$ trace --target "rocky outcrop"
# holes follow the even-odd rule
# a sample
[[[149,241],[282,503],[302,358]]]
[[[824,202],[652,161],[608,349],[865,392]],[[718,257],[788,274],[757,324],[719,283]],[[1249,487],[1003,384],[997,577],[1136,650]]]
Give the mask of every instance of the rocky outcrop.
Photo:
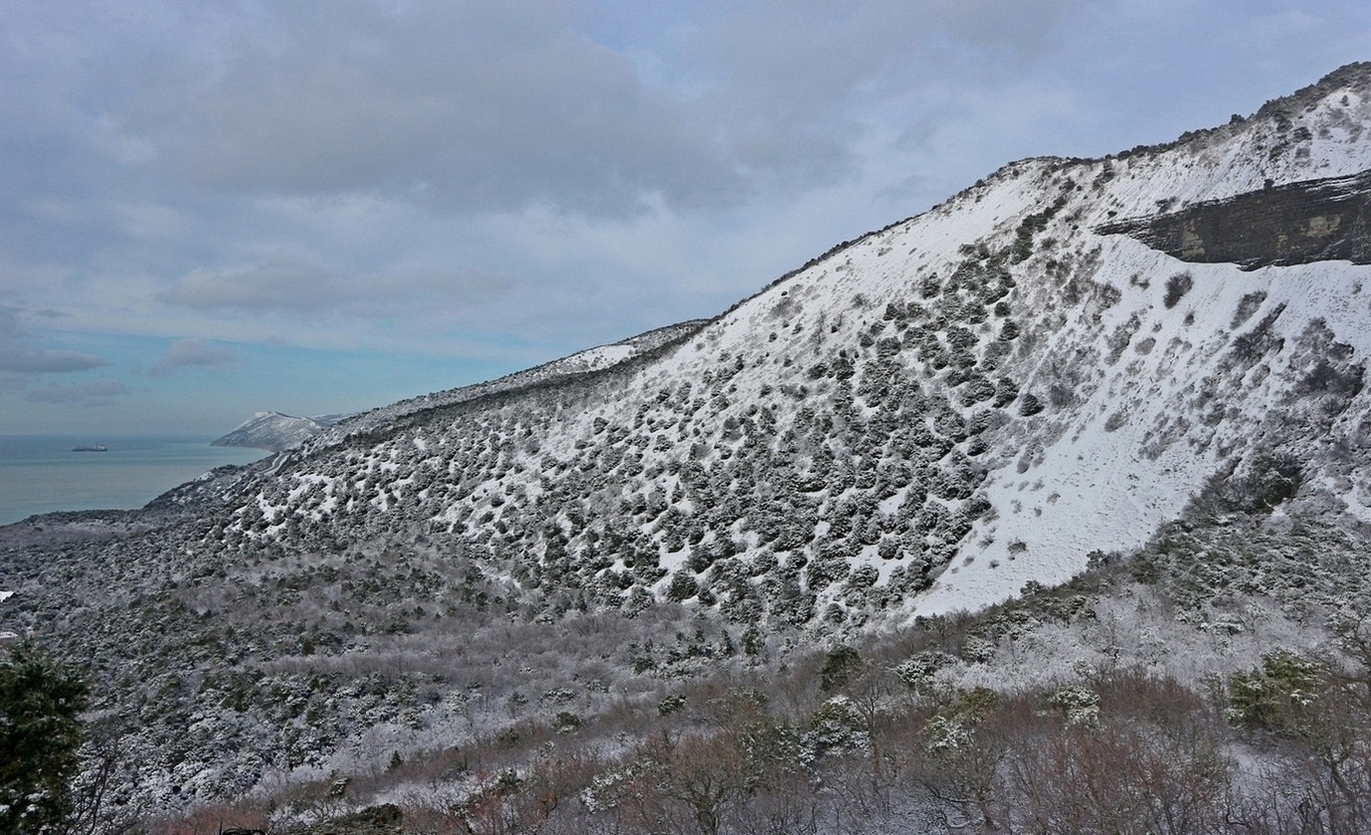
[[[1246,269],[1275,265],[1281,266],[1342,259],[1359,265],[1371,262],[1371,170],[1354,176],[1303,181],[1265,188],[1223,200],[1193,204],[1180,210],[1156,216],[1118,221],[1098,228],[1101,234],[1125,234],[1183,261],[1205,263],[1235,263]]]

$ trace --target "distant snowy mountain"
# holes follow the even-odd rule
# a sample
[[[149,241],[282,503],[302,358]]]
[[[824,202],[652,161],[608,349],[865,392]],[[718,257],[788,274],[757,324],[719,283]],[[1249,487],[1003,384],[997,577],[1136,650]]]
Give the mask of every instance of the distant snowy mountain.
[[[272,411],[259,411],[228,434],[212,442],[213,446],[257,448],[273,452],[277,452],[294,447],[319,434],[337,420],[339,416],[311,417],[298,417]]]

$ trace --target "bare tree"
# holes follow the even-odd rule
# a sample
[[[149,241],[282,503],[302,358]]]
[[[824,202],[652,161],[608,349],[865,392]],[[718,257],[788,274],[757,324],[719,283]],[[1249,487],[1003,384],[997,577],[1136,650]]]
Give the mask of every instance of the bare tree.
[[[84,772],[72,782],[72,810],[63,827],[63,835],[121,835],[139,828],[144,811],[138,804],[125,802],[123,797],[116,800],[116,794],[121,786],[121,779],[132,766],[127,757],[122,730],[116,719],[90,723],[87,729],[88,737],[82,753],[87,766]]]

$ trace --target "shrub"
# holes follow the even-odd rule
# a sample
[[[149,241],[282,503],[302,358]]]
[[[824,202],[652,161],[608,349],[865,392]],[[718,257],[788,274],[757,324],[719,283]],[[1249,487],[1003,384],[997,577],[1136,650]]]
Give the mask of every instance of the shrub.
[[[1173,275],[1167,280],[1165,294],[1163,299],[1164,305],[1167,309],[1174,308],[1181,298],[1192,289],[1194,281],[1191,275],[1187,271]]]
[[[820,672],[820,691],[828,692],[843,686],[847,683],[861,666],[861,657],[856,649],[847,645],[839,645],[830,651]]]
[[[1086,687],[1077,685],[1060,688],[1047,696],[1047,704],[1061,715],[1069,725],[1096,726],[1099,721],[1099,695]]]
[[[973,663],[985,663],[993,658],[997,649],[996,643],[986,638],[977,636],[969,636],[963,643],[958,654],[964,659]]]
[[[993,404],[997,408],[1006,406],[1011,402],[1018,397],[1018,386],[1009,378],[1005,377],[1001,377],[996,384],[995,396]]]
[[[1250,466],[1249,473],[1242,484],[1244,497],[1251,510],[1269,510],[1295,495],[1300,487],[1302,475],[1300,464],[1294,456],[1287,454],[1259,456]]]
[[[1023,394],[1020,399],[1020,415],[1027,417],[1038,414],[1044,410],[1044,407],[1038,398],[1032,394]]]
[[[577,714],[567,711],[560,711],[556,716],[553,725],[556,732],[560,734],[570,733],[576,730],[582,725],[584,720]]]
[[[896,666],[893,671],[896,677],[911,689],[920,692],[928,691],[934,675],[941,669],[955,661],[952,655],[936,650],[927,650],[918,653]]]
[[[665,595],[670,601],[680,602],[696,596],[699,591],[698,584],[694,577],[684,571],[679,571],[674,574],[670,583],[665,591]]]
[[[961,402],[964,407],[968,407],[980,402],[989,400],[996,395],[996,385],[981,375],[972,375],[961,395]]]
[[[840,695],[826,700],[809,718],[809,732],[805,734],[803,740],[807,747],[819,754],[836,749],[860,750],[869,746],[869,738],[864,729],[864,724],[858,711],[848,697]]]
[[[673,694],[662,699],[658,704],[658,713],[662,716],[666,716],[678,712],[686,706],[687,700],[683,694]]]
[[[0,753],[0,832],[39,832],[59,824],[70,810],[69,782],[79,766],[77,754],[83,735],[79,714],[85,709],[88,687],[78,672],[56,662],[29,643],[16,647],[0,668]]]
[[[1293,733],[1300,727],[1302,717],[1312,705],[1320,689],[1323,670],[1320,665],[1288,651],[1281,650],[1263,656],[1261,666],[1246,672],[1236,673],[1229,678],[1229,706],[1226,714],[1230,722],[1239,727]]]

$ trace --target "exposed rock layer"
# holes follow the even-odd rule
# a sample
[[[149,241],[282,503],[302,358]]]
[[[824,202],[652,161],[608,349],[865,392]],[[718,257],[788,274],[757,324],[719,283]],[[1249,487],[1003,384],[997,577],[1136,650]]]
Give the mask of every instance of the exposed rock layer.
[[[1158,250],[1190,263],[1235,263],[1247,269],[1276,265],[1284,266],[1342,259],[1359,265],[1371,262],[1371,171],[1353,176],[1304,181],[1274,186],[1222,200],[1197,203],[1179,211],[1152,217],[1123,220],[1099,227],[1101,234],[1126,234]]]

